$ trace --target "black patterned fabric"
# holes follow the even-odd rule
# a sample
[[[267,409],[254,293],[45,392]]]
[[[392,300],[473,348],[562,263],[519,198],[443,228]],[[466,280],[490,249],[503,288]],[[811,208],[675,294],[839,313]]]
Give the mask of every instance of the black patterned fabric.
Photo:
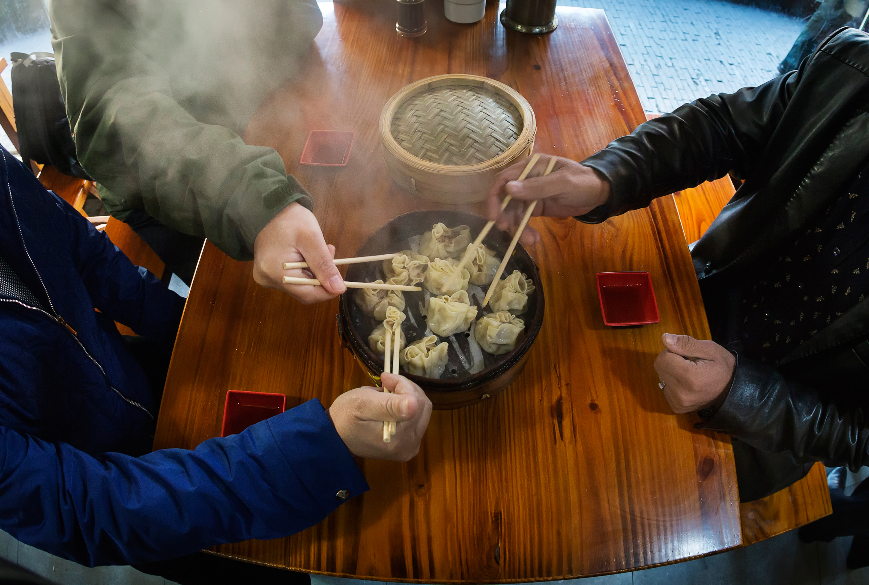
[[[0,297],[11,298],[22,302],[28,305],[44,309],[42,304],[14,271],[4,258],[0,255]]]
[[[747,356],[774,364],[869,295],[869,176],[869,170],[864,170],[850,186],[847,191],[818,216],[793,244],[784,248],[764,278],[759,281],[744,299],[743,340]]]

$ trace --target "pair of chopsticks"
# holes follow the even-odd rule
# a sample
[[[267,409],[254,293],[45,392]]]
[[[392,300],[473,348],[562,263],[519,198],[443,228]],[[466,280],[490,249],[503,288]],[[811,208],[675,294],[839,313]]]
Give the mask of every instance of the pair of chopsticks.
[[[347,288],[411,291],[421,291],[420,287],[415,286],[375,283],[355,282],[345,281],[344,283]],[[334,260],[334,265],[344,265],[367,262],[380,261],[390,259],[399,255],[399,253],[392,253],[373,256],[369,256],[339,259]],[[318,279],[284,276],[283,283],[288,284],[322,286]],[[286,262],[282,265],[285,270],[305,268],[308,268],[308,262]]]
[[[485,308],[494,292],[495,288],[501,277],[522,233],[526,226],[536,206],[537,201],[533,201],[529,206],[501,262],[482,304]],[[454,281],[459,277],[461,271],[470,261],[479,246],[495,224],[495,221],[488,221],[473,243],[468,247],[453,274],[445,283],[441,290],[443,291],[454,285]],[[517,180],[524,181],[539,159],[541,154],[534,154],[520,175]],[[557,161],[554,156],[549,162],[543,176],[549,175]],[[504,211],[512,198],[508,193],[502,201],[500,211]]]
[[[396,321],[393,332],[386,328],[384,366],[384,373],[399,374],[400,329],[400,322]],[[391,437],[397,433],[397,426],[395,421],[384,421],[382,434],[383,436],[383,442],[387,443],[391,442]],[[391,347],[393,334],[395,334],[395,338],[394,351]],[[389,390],[383,387],[384,392],[389,393]]]
[[[482,304],[485,307],[494,293],[497,284],[502,276],[508,262],[514,251],[519,239],[529,220],[537,204],[537,200],[534,200],[528,207],[516,231],[496,273]],[[552,170],[558,158],[552,157],[549,162],[542,176],[547,176]],[[533,159],[523,172],[527,177],[527,173],[537,160]]]

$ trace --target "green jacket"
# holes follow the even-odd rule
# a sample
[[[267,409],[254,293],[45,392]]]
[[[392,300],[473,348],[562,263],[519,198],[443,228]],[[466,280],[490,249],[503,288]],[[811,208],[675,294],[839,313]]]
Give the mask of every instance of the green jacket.
[[[207,237],[229,256],[241,260],[251,259],[256,235],[281,210],[295,200],[311,209],[311,197],[287,171],[280,156],[271,148],[246,145],[240,137],[248,120],[266,95],[294,75],[322,24],[322,15],[313,0],[55,0],[51,4],[52,39],[60,82],[81,165],[99,182],[102,199],[112,215],[123,219],[132,209],[141,209],[168,226],[182,232]]]

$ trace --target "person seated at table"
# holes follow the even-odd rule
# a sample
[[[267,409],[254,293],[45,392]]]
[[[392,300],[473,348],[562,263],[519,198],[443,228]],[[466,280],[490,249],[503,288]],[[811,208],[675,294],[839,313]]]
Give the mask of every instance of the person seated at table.
[[[430,416],[431,404],[419,387],[402,377],[390,374],[382,378],[391,395],[366,386],[341,394],[326,411],[315,399],[231,436],[207,440],[193,450],[171,449],[150,452],[168,359],[161,369],[146,361],[147,376],[134,356],[169,356],[185,301],[142,268],[135,267],[106,237],[63,200],[45,190],[25,166],[0,147],[0,424],[0,528],[20,541],[85,565],[144,563],[185,555],[221,543],[288,536],[320,521],[346,501],[369,489],[354,457],[407,461],[416,455]],[[113,322],[122,322],[142,337],[131,354]],[[382,423],[399,420],[392,443],[382,442]]]
[[[284,290],[305,304],[327,300],[346,290],[314,214],[312,196],[289,174],[275,149],[245,144],[241,137],[252,114],[269,93],[296,75],[322,25],[322,13],[314,0],[195,0],[177,1],[53,0],[50,6],[51,30],[59,80],[81,165],[98,183],[101,200],[113,216],[127,223],[150,245],[170,270],[189,284],[205,237],[234,260],[253,260],[253,276],[260,285]],[[323,287],[283,284],[283,275],[306,276],[283,270],[283,262],[306,260]]]
[[[801,479],[816,461],[856,469],[869,463],[869,269],[869,113],[865,110],[869,93],[869,35],[853,29],[841,29],[826,40],[799,68],[757,87],[700,99],[644,124],[580,163],[561,157],[551,175],[517,182],[524,160],[498,174],[488,196],[489,215],[504,229],[517,226],[526,206],[536,199],[535,215],[573,217],[590,224],[648,205],[652,199],[733,173],[745,181],[691,251],[710,326],[712,341],[667,333],[655,365],[666,400],[676,413],[698,412],[703,421],[697,426],[731,434],[742,502],[762,498]],[[540,236],[529,227],[521,238],[532,245]],[[500,200],[508,193],[514,200],[499,216]],[[869,565],[869,554],[853,561]],[[535,170],[539,175],[546,161],[541,159]]]

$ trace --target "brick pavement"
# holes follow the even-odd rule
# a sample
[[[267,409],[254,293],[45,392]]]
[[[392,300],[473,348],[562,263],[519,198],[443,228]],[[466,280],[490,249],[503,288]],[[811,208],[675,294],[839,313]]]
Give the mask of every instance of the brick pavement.
[[[558,0],[559,5],[598,8],[604,9],[629,69],[643,107],[648,112],[669,112],[686,102],[715,93],[734,91],[742,87],[759,85],[777,75],[777,66],[803,28],[803,21],[783,14],[748,6],[732,4],[719,0]]]

